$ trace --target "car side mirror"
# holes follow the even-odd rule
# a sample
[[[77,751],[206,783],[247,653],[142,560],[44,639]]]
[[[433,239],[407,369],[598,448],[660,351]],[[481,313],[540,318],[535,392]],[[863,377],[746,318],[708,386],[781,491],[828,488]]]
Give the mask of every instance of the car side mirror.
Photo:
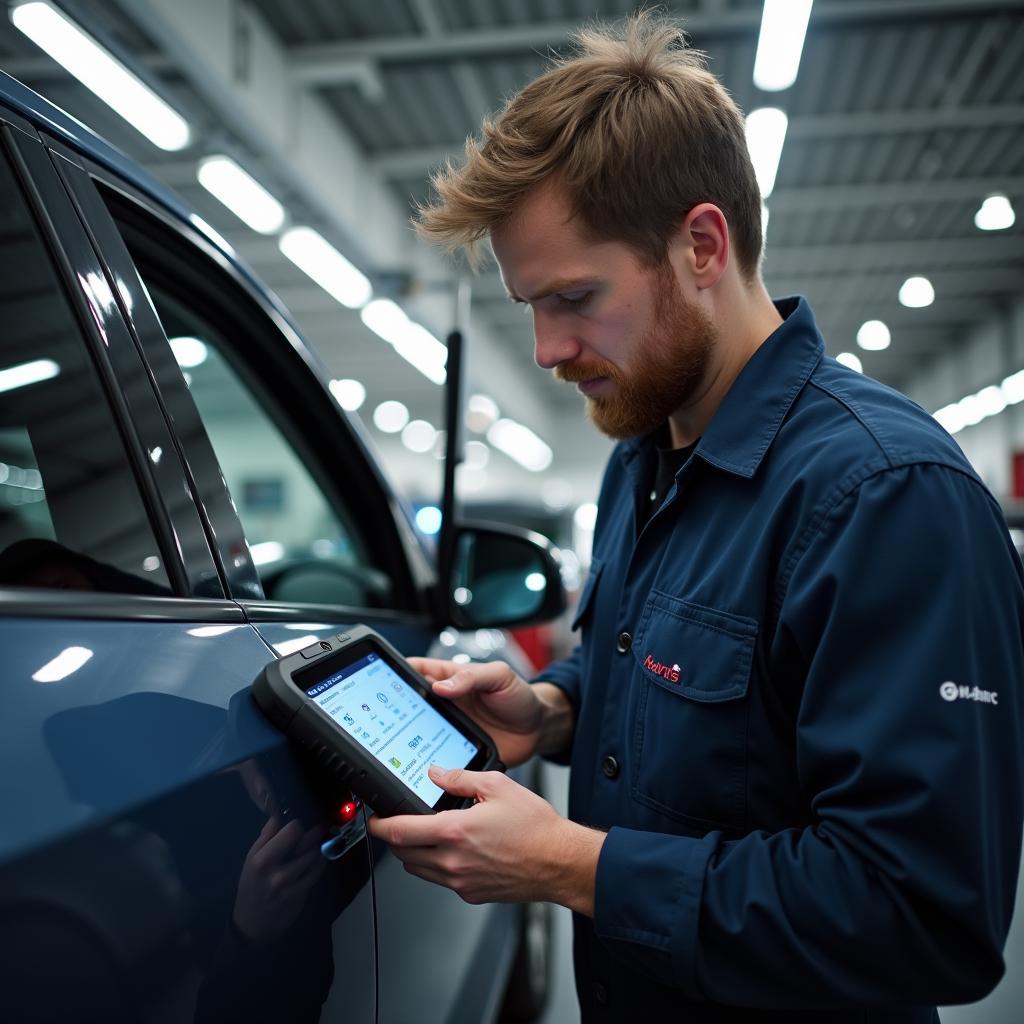
[[[480,523],[461,524],[457,529],[451,575],[448,582],[447,601],[450,620],[456,627],[467,629],[517,626],[554,619],[566,609],[566,596],[561,575],[561,559],[557,548],[541,535],[524,529]]]

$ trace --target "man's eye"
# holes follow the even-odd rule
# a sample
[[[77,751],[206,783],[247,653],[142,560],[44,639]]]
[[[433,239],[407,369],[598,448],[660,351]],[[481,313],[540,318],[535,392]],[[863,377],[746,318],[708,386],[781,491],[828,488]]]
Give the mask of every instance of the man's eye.
[[[560,305],[572,310],[578,310],[591,298],[592,292],[585,292],[562,294],[557,295]]]

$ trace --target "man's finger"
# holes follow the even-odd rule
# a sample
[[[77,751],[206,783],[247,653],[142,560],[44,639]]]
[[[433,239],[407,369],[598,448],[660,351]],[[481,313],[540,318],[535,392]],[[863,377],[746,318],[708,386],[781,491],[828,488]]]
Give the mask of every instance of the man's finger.
[[[372,837],[383,840],[389,845],[399,847],[422,846],[436,846],[439,841],[439,828],[438,821],[441,815],[401,815],[385,818],[374,815],[369,820],[367,828]]]
[[[450,794],[463,797],[470,797],[478,799],[491,795],[492,786],[490,777],[490,773],[470,771],[465,769],[458,768],[447,770],[437,765],[431,765],[428,770],[428,775],[435,784]]]
[[[463,665],[452,665],[453,672],[446,675],[434,676],[433,691],[439,695],[450,697],[462,697],[473,691],[484,692],[493,692],[506,687],[512,675],[509,666],[503,662],[496,661],[481,664]]]

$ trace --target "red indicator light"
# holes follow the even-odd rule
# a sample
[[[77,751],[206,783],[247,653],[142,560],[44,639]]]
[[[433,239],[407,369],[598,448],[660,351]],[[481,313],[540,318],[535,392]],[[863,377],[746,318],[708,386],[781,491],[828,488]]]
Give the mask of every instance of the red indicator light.
[[[338,819],[343,823],[348,823],[356,816],[358,809],[358,804],[353,801],[348,801],[340,806],[337,813]]]

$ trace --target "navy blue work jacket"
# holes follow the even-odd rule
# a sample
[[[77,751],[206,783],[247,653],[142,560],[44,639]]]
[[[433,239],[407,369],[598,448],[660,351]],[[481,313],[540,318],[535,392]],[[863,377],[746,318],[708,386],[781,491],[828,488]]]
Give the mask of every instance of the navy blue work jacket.
[[[574,921],[577,982],[584,1020],[902,1022],[934,1021],[935,1005],[976,1000],[1000,978],[1021,850],[1024,627],[1022,571],[999,508],[951,437],[927,413],[900,394],[823,356],[823,344],[807,302],[793,299],[777,304],[785,321],[746,364],[657,511],[637,532],[638,494],[648,486],[655,455],[652,438],[618,444],[601,486],[591,568],[575,615],[581,644],[538,676],[563,688],[578,712],[571,754],[570,817],[608,832],[598,864],[595,918]]]

